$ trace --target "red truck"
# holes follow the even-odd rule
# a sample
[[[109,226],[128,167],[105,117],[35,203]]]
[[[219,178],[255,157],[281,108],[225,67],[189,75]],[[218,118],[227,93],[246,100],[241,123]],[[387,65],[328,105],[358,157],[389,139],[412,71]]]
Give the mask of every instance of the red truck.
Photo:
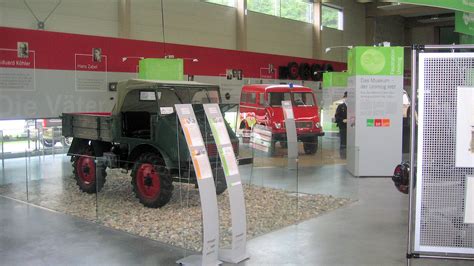
[[[318,146],[318,136],[324,135],[320,121],[319,110],[317,104],[316,97],[311,89],[303,86],[295,85],[255,84],[251,85],[245,85],[242,89],[240,103],[240,129],[252,129],[255,124],[264,125],[272,129],[272,149],[276,142],[280,142],[280,146],[286,147],[286,132],[282,107],[280,102],[289,100],[292,102],[297,131],[298,140],[304,142],[304,150],[306,154],[312,154],[316,153]]]

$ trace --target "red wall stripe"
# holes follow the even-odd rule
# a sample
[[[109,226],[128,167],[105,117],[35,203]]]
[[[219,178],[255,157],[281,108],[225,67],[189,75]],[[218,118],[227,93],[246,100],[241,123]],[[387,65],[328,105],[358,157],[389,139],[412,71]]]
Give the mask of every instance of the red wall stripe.
[[[107,56],[107,68],[109,72],[136,72],[137,59],[132,59],[122,62],[122,57],[135,56],[149,58],[164,58],[163,43],[157,42],[116,38],[64,33],[45,31],[0,27],[0,48],[7,49],[17,49],[17,42],[29,42],[29,50],[34,50],[36,60],[35,64],[37,69],[66,70],[75,70],[75,54],[92,54],[92,48],[101,48],[103,55]],[[260,78],[260,68],[265,68],[272,64],[277,72],[278,66],[285,66],[292,61],[299,63],[305,62],[311,64],[316,63],[320,64],[331,63],[336,71],[341,71],[346,69],[345,63],[260,53],[185,45],[166,43],[166,54],[171,54],[178,58],[197,58],[200,62],[185,61],[185,74],[196,75],[218,76],[224,74],[226,69],[242,69],[244,77]],[[1,58],[5,53],[0,53]]]

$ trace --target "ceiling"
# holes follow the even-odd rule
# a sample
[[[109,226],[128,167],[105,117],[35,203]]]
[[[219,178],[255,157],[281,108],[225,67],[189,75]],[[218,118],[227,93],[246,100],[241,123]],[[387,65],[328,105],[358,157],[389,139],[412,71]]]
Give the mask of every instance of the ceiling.
[[[389,3],[390,0],[356,0],[357,2],[366,4],[367,8],[366,11],[367,17],[401,16],[405,18],[411,25],[424,24],[454,25],[454,12],[451,10],[440,8],[431,7],[407,4],[393,3]]]

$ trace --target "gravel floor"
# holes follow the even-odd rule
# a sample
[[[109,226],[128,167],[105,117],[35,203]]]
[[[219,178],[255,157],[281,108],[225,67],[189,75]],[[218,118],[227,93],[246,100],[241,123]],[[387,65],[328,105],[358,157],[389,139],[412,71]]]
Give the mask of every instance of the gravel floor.
[[[193,250],[200,250],[202,238],[201,210],[198,191],[193,185],[175,183],[175,187],[171,201],[165,206],[160,209],[151,209],[143,207],[133,195],[129,176],[117,170],[108,170],[107,181],[103,189],[98,195],[82,193],[77,187],[72,177],[44,179],[29,182],[28,191],[28,198],[30,203],[100,223],[107,226],[177,246]],[[248,235],[249,239],[308,219],[349,204],[354,200],[326,195],[297,194],[291,192],[250,185],[245,185],[244,189],[246,203]],[[218,197],[220,221],[220,230],[221,246],[229,246],[231,238],[230,215],[227,191]],[[18,185],[8,185],[0,186],[0,194],[18,199],[25,200],[26,196],[25,183]]]

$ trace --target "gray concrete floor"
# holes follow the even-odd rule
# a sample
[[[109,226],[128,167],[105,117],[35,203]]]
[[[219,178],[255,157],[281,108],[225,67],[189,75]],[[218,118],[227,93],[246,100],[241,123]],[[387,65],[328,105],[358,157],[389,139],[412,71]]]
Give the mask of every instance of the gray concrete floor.
[[[240,265],[405,265],[408,205],[408,197],[395,190],[390,178],[356,178],[351,176],[341,164],[300,168],[297,173],[280,168],[262,167],[258,168],[242,167],[242,174],[244,181],[259,185],[281,188],[306,193],[322,193],[359,200],[349,206],[335,210],[324,215],[253,239],[248,242],[248,248],[251,258]],[[187,250],[176,248],[154,241],[104,227],[100,225],[12,200],[0,197],[0,265],[96,265],[100,264],[121,265],[172,265],[178,259],[190,254]],[[0,183],[18,182],[18,189],[25,188],[27,175],[29,180],[55,177],[59,178],[70,174],[70,165],[66,156],[57,156],[34,157],[29,160],[21,159],[7,160],[5,170],[0,177]],[[473,265],[469,262],[420,260],[415,260],[413,265]],[[25,166],[30,170],[26,175]]]

